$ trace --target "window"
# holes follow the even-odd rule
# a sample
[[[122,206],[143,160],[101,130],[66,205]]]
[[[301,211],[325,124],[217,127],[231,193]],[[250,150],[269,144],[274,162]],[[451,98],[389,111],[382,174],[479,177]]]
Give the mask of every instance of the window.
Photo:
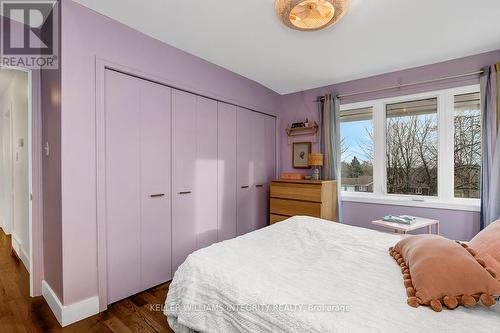
[[[372,108],[361,108],[363,109],[348,110],[342,112],[340,117],[341,121],[340,127],[341,135],[341,182],[342,190],[348,192],[373,192],[373,131]]]
[[[480,93],[472,93],[454,96],[454,196],[460,198],[480,198],[481,160],[482,147],[481,144],[481,116]]]
[[[391,104],[386,104],[386,159],[387,181],[387,193],[394,194],[437,196],[438,141],[437,130],[438,123],[437,114],[437,98]]]
[[[343,200],[425,207],[457,209],[479,211],[481,164],[481,114],[479,86],[475,85],[413,95],[342,105],[340,115],[341,155],[341,185]]]

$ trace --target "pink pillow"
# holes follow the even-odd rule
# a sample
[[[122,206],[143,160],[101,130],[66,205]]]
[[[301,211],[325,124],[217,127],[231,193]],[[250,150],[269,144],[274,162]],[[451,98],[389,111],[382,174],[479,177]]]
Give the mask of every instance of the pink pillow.
[[[443,304],[450,309],[454,309],[458,306],[473,307],[480,300],[486,306],[491,306],[496,303],[494,297],[500,295],[500,282],[496,278],[496,273],[490,270],[474,250],[466,245],[435,235],[418,235],[405,238],[389,249],[390,253],[400,266],[403,274],[404,284],[408,295],[407,303],[411,306],[427,305],[437,312],[441,311]]]
[[[469,244],[478,254],[486,263],[487,266],[497,273],[498,276],[500,276],[500,220],[493,223],[483,230],[473,238]]]

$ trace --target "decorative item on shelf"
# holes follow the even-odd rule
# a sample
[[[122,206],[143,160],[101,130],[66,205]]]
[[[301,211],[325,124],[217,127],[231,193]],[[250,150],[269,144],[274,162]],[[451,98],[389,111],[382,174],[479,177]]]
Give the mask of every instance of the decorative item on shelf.
[[[280,178],[284,180],[302,180],[306,177],[302,174],[298,173],[285,173],[287,172],[283,173],[282,174]]]
[[[291,138],[301,136],[313,136],[313,143],[317,143],[317,135],[319,128],[318,124],[313,121],[311,122],[306,119],[306,122],[293,123],[288,127],[287,127],[286,131],[288,138],[288,145],[292,144]]]
[[[292,123],[291,127],[289,127],[293,129],[302,128],[306,127],[305,123],[306,124],[307,123],[301,122],[299,123]]]
[[[281,20],[283,24],[292,29],[303,31],[311,31],[320,30],[333,25],[336,23],[345,15],[349,8],[350,0],[275,0],[275,9],[277,17]]]
[[[311,152],[312,147],[312,143],[310,142],[295,142],[297,143],[293,143],[292,158],[293,164],[293,168],[304,169],[308,169],[309,167],[308,161],[308,157]]]
[[[310,153],[308,159],[308,164],[313,167],[313,171],[311,179],[314,180],[320,180],[320,170],[323,165],[323,154],[319,153]]]

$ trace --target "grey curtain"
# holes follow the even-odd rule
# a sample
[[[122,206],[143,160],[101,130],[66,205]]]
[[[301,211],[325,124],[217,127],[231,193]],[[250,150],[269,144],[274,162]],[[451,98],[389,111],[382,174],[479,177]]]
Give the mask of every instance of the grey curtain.
[[[320,104],[320,119],[322,132],[320,145],[322,153],[324,154],[323,179],[328,180],[335,180],[340,181],[340,103],[335,94],[331,95],[329,93]],[[342,207],[340,193],[340,184],[337,185],[337,202],[338,222],[342,222]]]
[[[482,152],[483,156],[481,193],[481,229],[483,229],[496,220],[500,219],[500,131],[498,131],[498,122],[499,118],[497,76],[496,65],[489,68],[485,68],[484,73],[481,77],[482,125]]]

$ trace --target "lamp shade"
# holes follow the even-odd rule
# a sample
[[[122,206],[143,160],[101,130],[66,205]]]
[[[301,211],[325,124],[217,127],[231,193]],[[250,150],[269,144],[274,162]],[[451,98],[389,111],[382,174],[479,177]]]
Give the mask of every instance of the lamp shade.
[[[311,153],[310,155],[309,153],[308,162],[309,166],[323,166],[323,154],[319,153]]]
[[[343,17],[349,8],[350,0],[275,0],[275,8],[277,16],[284,24],[290,28],[303,31],[311,31],[323,29],[336,23]]]

